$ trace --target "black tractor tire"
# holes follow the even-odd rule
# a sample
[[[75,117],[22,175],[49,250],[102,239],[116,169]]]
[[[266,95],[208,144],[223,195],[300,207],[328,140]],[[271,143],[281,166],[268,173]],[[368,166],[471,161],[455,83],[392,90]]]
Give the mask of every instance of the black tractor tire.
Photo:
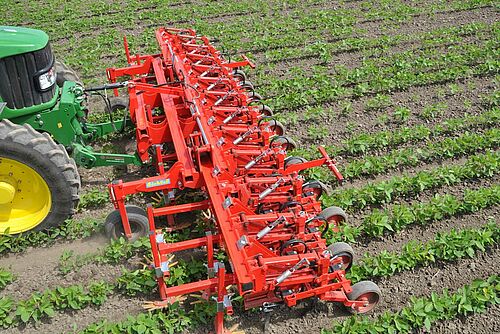
[[[49,189],[51,196],[51,205],[50,210],[46,217],[37,225],[30,229],[30,231],[36,231],[45,230],[59,226],[61,224],[75,213],[79,200],[79,194],[81,185],[78,171],[75,162],[68,154],[62,145],[56,144],[49,134],[37,132],[28,124],[21,125],[15,124],[8,120],[0,120],[0,160],[3,158],[14,160],[33,169],[46,183]]]
[[[62,87],[65,81],[70,81],[75,82],[81,86],[83,87],[83,84],[81,80],[75,71],[70,67],[61,61],[56,60],[55,62],[56,78],[56,82],[59,87]]]

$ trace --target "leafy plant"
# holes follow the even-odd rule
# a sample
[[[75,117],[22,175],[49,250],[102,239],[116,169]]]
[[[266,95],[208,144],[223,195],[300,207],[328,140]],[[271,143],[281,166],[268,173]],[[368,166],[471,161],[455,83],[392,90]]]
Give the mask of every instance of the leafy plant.
[[[11,283],[15,280],[15,276],[9,271],[1,267],[0,268],[0,290],[4,289],[7,285]]]
[[[77,220],[70,219],[66,221],[61,225],[56,228],[51,229],[47,231],[32,232],[25,234],[20,234],[15,236],[7,235],[0,235],[0,254],[8,252],[16,253],[25,251],[29,247],[52,245],[58,239],[72,240],[85,238],[103,229],[103,221],[98,219],[86,218],[85,219]]]
[[[80,196],[80,201],[78,207],[80,209],[89,209],[101,207],[105,205],[105,204],[109,202],[109,194],[105,191],[100,190],[102,189],[92,189],[85,193]]]
[[[430,120],[440,116],[444,114],[444,113],[448,107],[446,103],[437,103],[425,107],[420,115],[423,119]]]
[[[392,105],[392,102],[390,97],[386,95],[382,94],[377,94],[376,96],[370,99],[366,102],[366,110],[369,111],[379,111],[384,109]]]
[[[410,109],[406,107],[399,106],[395,108],[392,114],[393,117],[396,122],[405,122],[409,119],[411,114],[411,110]]]
[[[117,280],[117,289],[128,295],[133,296],[140,294],[147,294],[151,292],[157,285],[156,281],[154,278],[154,271],[147,269],[140,270],[130,271],[124,270],[121,276]]]

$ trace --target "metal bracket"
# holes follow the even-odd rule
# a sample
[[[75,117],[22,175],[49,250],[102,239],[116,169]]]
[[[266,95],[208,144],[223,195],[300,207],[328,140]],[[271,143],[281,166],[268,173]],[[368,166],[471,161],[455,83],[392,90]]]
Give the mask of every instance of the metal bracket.
[[[249,244],[249,241],[246,235],[243,235],[237,242],[237,248],[240,250],[244,248],[245,246]]]
[[[223,208],[226,209],[228,208],[233,204],[232,199],[229,195],[224,201],[223,204]]]
[[[160,263],[160,267],[162,272],[165,273],[169,272],[169,261],[165,261]]]
[[[232,307],[232,303],[231,299],[229,295],[224,295],[223,297],[223,301],[217,301],[217,312],[222,312],[227,308]],[[216,299],[215,297],[212,298]]]
[[[163,272],[161,268],[155,268],[155,276],[158,278],[164,277],[164,276]]]
[[[156,243],[159,244],[159,243],[163,243],[165,242],[164,235],[161,233],[160,233],[156,235],[155,240],[156,238]]]
[[[259,200],[261,200],[263,199],[276,190],[280,184],[284,183],[284,179],[283,178],[279,178],[275,183],[265,190],[260,194],[259,195]]]
[[[276,286],[280,284],[285,280],[297,270],[298,270],[303,263],[304,263],[307,265],[311,264],[310,263],[307,259],[308,258],[303,258],[292,267],[284,272],[278,277],[275,279],[276,285]]]
[[[221,147],[225,144],[225,140],[224,137],[221,137],[216,143],[217,147]]]
[[[278,304],[270,302],[264,302],[261,307],[261,311],[265,313],[269,313],[273,311],[278,305]]]

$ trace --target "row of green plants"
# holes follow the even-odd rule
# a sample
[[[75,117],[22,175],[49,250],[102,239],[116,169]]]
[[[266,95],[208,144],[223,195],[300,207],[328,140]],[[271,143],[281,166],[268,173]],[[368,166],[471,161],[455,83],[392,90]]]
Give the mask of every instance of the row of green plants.
[[[500,186],[492,186],[473,190],[467,189],[462,197],[447,194],[443,195],[436,194],[428,201],[411,204],[397,204],[389,208],[372,210],[368,215],[364,217],[360,226],[345,225],[341,227],[341,233],[330,234],[331,238],[338,240],[344,240],[353,243],[360,239],[360,237],[380,237],[384,235],[397,232],[411,225],[420,225],[424,226],[445,219],[462,215],[475,213],[481,210],[493,207],[500,203]]]
[[[169,333],[167,334],[181,333],[198,325],[208,324],[209,322],[207,318],[215,313],[213,310],[209,310],[205,308],[200,307],[201,304],[196,304],[193,310],[187,311],[177,303],[175,303],[162,311],[158,311],[143,313],[133,316],[129,315],[126,320],[115,323],[105,320],[91,325],[78,333],[83,334],[106,334],[124,333],[135,334],[160,334]],[[201,317],[201,320],[196,321],[194,320]]]
[[[85,238],[103,230],[103,219],[85,218],[80,220],[73,219],[69,219],[59,226],[50,230],[34,232],[12,236],[13,235],[0,235],[0,254],[11,253],[17,253],[22,252],[31,247],[49,246],[59,240],[75,240]]]
[[[33,294],[27,299],[20,301],[15,301],[9,297],[0,297],[0,328],[7,328],[31,322],[37,323],[46,318],[50,318],[55,316],[56,311],[79,310],[91,306],[100,306],[114,293],[119,293],[129,296],[147,296],[155,291],[157,284],[154,278],[154,271],[146,264],[143,269],[131,270],[123,268],[122,273],[114,283],[102,281],[94,282],[85,288],[81,284],[64,287],[58,287]],[[167,282],[169,286],[182,284],[201,279],[207,275],[207,270],[202,261],[191,258],[190,260],[179,259],[171,268]]]
[[[362,176],[377,175],[396,168],[417,166],[422,164],[423,162],[428,163],[463,156],[487,149],[494,149],[498,147],[500,143],[500,130],[496,128],[484,132],[484,134],[470,133],[466,133],[455,138],[448,137],[440,141],[428,144],[422,148],[408,148],[395,151],[387,155],[379,156],[369,156],[364,159],[358,159],[349,162],[341,171],[345,178],[350,179],[354,179]]]
[[[343,190],[337,190],[328,195],[322,197],[324,206],[339,206],[352,211],[360,210],[372,205],[380,205],[392,202],[396,198],[411,198],[424,191],[448,185],[458,184],[464,181],[481,178],[488,178],[497,174],[499,170],[500,152],[485,152],[487,153],[470,156],[465,163],[452,166],[445,166],[430,170],[421,171],[412,176],[406,174],[402,176],[394,177],[388,180],[375,183],[371,183],[359,188],[350,188]]]
[[[495,51],[498,47],[498,29],[487,32],[482,39],[469,44],[449,46],[448,50],[443,52],[434,48],[423,48],[420,53],[405,51],[378,55],[380,56],[362,59],[360,66],[350,68],[345,65],[333,65],[329,64],[312,66],[312,68],[303,68],[299,66],[290,67],[284,75],[280,77],[281,81],[277,80],[273,73],[263,73],[266,69],[257,70],[259,86],[269,92],[267,96],[273,96],[285,93],[291,84],[305,83],[308,88],[319,88],[326,84],[339,84],[346,87],[369,82],[378,77],[392,77],[404,70],[413,73],[417,73],[444,68],[451,64],[465,64],[479,61],[484,56],[489,54],[493,56]]]
[[[412,297],[409,304],[397,312],[387,312],[375,318],[355,316],[348,319],[342,322],[335,322],[331,329],[326,329],[322,330],[321,334],[343,334],[354,333],[359,334],[368,333],[372,334],[379,333],[413,333],[419,329],[425,329],[427,332],[431,330],[432,324],[440,321],[449,320],[470,315],[476,313],[482,313],[489,307],[500,304],[500,276],[494,275],[484,280],[475,280],[469,285],[459,288],[456,292],[452,293],[445,289],[439,294],[432,292],[430,297]]]
[[[133,242],[129,242],[123,238],[112,240],[101,250],[94,253],[76,254],[71,250],[63,252],[60,257],[59,260],[58,268],[61,274],[66,275],[72,272],[78,271],[82,267],[91,263],[100,264],[119,264],[135,256],[140,257],[150,253],[150,243],[148,237],[143,237]]]
[[[335,39],[333,42],[323,41],[318,41],[310,44],[299,50],[296,46],[277,49],[267,50],[264,54],[264,59],[268,62],[274,63],[276,62],[289,61],[293,59],[315,58],[325,62],[330,62],[335,55],[346,52],[355,52],[370,49],[386,49],[392,46],[409,44],[410,43],[420,43],[425,46],[433,45],[438,46],[447,43],[458,42],[464,37],[469,36],[473,36],[496,29],[497,23],[492,26],[481,22],[473,22],[464,25],[451,27],[439,28],[427,32],[414,34],[407,34],[385,35],[377,38],[355,37],[346,38],[339,41]]]
[[[391,170],[409,167],[419,166],[423,163],[429,163],[441,161],[447,159],[456,158],[479,152],[488,149],[497,149],[500,143],[500,130],[494,128],[481,133],[471,133],[467,132],[456,137],[447,137],[442,140],[428,143],[426,146],[416,148],[412,147],[396,150],[384,155],[375,155],[354,159],[346,163],[340,163],[339,169],[346,180],[354,180],[364,176],[373,176],[386,173]],[[305,175],[313,179],[319,179],[325,181],[334,181],[334,177],[329,171],[324,168],[317,168],[305,171]]]
[[[54,316],[56,311],[79,310],[91,305],[98,306],[102,305],[113,291],[112,286],[108,283],[102,281],[91,283],[86,289],[81,285],[77,285],[65,287],[60,287],[42,292],[37,292],[28,299],[16,302],[11,297],[0,297],[0,328],[7,328],[29,322],[38,322],[45,318],[49,318]]]
[[[415,240],[413,240],[404,245],[401,252],[391,252],[384,250],[376,255],[372,255],[366,254],[353,265],[348,275],[353,281],[359,281],[368,278],[392,276],[396,273],[422,266],[426,266],[433,263],[447,261],[452,261],[466,257],[473,258],[477,252],[485,252],[487,248],[491,247],[499,243],[500,237],[500,227],[495,221],[491,221],[481,228],[475,228],[459,230],[454,230],[444,233],[438,233],[434,240],[425,243]]]
[[[104,206],[107,203],[109,203],[109,196],[108,192],[98,188],[93,188],[86,192],[80,196],[80,201],[78,207],[79,210],[86,209],[93,209]]]
[[[345,140],[340,147],[330,146],[325,147],[330,154],[337,155],[355,155],[364,154],[372,150],[378,150],[391,148],[399,146],[403,144],[418,142],[435,138],[439,136],[452,135],[464,130],[494,125],[500,120],[500,109],[496,107],[490,110],[477,115],[466,115],[461,117],[451,118],[431,126],[423,125],[418,125],[410,127],[402,127],[389,130],[384,130],[372,133],[362,133]]]
[[[293,44],[300,45],[312,37],[322,38],[322,31],[315,31],[314,23],[321,24],[329,33],[332,24],[336,26],[335,21],[342,22],[342,16],[354,22],[380,21],[387,17],[396,18],[402,6],[409,6],[401,2],[395,2],[392,7],[382,12],[369,8],[360,9],[354,8],[345,9],[331,8],[327,4],[316,1],[296,2],[290,6],[274,3],[267,3],[259,1],[244,6],[233,2],[217,4],[219,8],[224,7],[226,13],[236,6],[246,10],[248,15],[233,16],[229,21],[202,20],[190,23],[190,27],[210,36],[217,36],[226,48],[233,50],[245,50],[259,48],[266,45],[271,48]],[[462,2],[454,1],[446,4],[432,4],[428,6],[410,6],[415,13],[412,16],[451,10],[466,10],[489,5],[485,0],[475,4],[466,4]],[[113,29],[117,26],[128,27],[134,20],[121,17],[112,20],[108,17],[91,16],[78,20],[84,27],[79,29],[86,38],[89,34],[92,23],[104,26],[106,31]],[[186,21],[186,17],[189,16],[188,22],[194,16],[200,18],[206,15],[207,8],[193,13],[192,8],[187,7],[175,8],[175,13],[159,13],[155,10],[149,12],[151,20],[147,23],[147,27],[158,18],[172,22]],[[53,32],[62,38],[72,37],[68,30]],[[242,37],[248,35],[249,31],[255,34],[251,41],[242,41]],[[286,7],[287,15],[282,15],[279,7]],[[277,38],[286,35],[289,43],[283,43],[283,38]],[[267,11],[267,15],[262,17],[262,11]],[[109,21],[107,25],[102,25],[102,21]],[[328,16],[334,19],[327,20]],[[47,29],[53,29],[49,25]],[[89,25],[84,24],[89,21]]]
[[[176,10],[158,13],[156,10],[150,13],[148,23],[137,24],[130,16],[115,17],[112,21],[108,16],[93,16],[87,19],[71,21],[64,25],[63,29],[55,29],[49,25],[41,27],[48,30],[49,34],[60,39],[63,43],[55,42],[56,52],[72,65],[76,65],[82,75],[94,75],[98,70],[93,64],[102,63],[103,59],[113,58],[123,53],[119,41],[126,26],[130,32],[130,41],[134,50],[140,49],[145,52],[156,52],[157,48],[154,38],[154,27],[159,24],[149,22],[172,22],[186,15],[190,20],[205,10],[194,13],[191,8],[176,8]],[[344,10],[332,11],[327,15],[316,14],[319,18],[305,20],[299,25],[294,21],[300,21],[302,17],[318,11],[309,9],[304,12],[304,7],[311,4],[307,2],[298,6],[297,15],[283,15],[277,14],[268,18],[259,17],[263,8],[268,8],[270,13],[279,12],[274,10],[276,4],[264,4],[260,2],[249,5],[256,12],[255,16],[241,16],[232,18],[233,24],[214,22],[206,22],[202,20],[181,25],[198,29],[201,33],[220,38],[224,48],[232,50],[274,48],[292,45],[300,46],[309,43],[311,37],[316,40],[324,40],[324,34],[310,23],[320,19],[323,25],[336,27],[328,29],[328,36],[348,37],[354,32],[352,25],[344,26],[339,26],[351,16],[352,10]],[[459,0],[450,4],[425,6],[417,9],[423,13],[429,14],[447,8],[453,10],[465,10],[490,5],[490,2],[483,1],[477,4],[464,3]],[[246,43],[242,37],[248,35],[249,31],[259,34]],[[87,31],[87,35],[80,33],[75,35],[71,22],[78,22],[77,31]],[[95,26],[109,27],[96,36],[93,31]],[[232,3],[218,6],[229,10],[236,5]],[[144,29],[143,34],[136,34],[137,26]],[[307,33],[303,32],[304,26],[309,26]],[[339,18],[335,20],[329,18],[333,15]],[[397,16],[397,8],[392,16]],[[319,8],[321,13],[325,8]],[[115,25],[121,28],[116,30]]]
[[[6,269],[2,267],[0,267],[0,290],[3,290],[8,284],[12,283],[15,279],[15,277],[13,273]]]
[[[448,194],[442,195],[436,194],[430,201],[422,203],[417,203],[413,205],[395,205],[389,209],[380,210],[376,209],[363,219],[363,224],[360,230],[370,236],[381,236],[385,233],[390,232],[397,232],[412,224],[426,225],[436,221],[455,216],[473,213],[485,208],[492,207],[500,203],[500,186],[497,185],[476,190],[466,190],[462,198]]]
[[[497,54],[498,50],[497,41],[491,40],[481,45],[468,45],[441,55],[439,59],[434,59],[430,56],[424,55],[416,56],[389,66],[380,67],[367,60],[364,65],[351,69],[337,66],[332,70],[329,65],[323,66],[315,66],[312,75],[300,69],[292,68],[290,78],[276,77],[272,75],[261,75],[259,82],[266,85],[258,90],[267,92],[270,97],[267,102],[277,110],[285,110],[295,109],[310,104],[320,104],[341,99],[354,99],[364,96],[388,92],[401,91],[414,86],[422,86],[453,81],[459,78],[493,74],[498,73],[499,65]],[[417,66],[421,70],[416,70]]]
[[[141,258],[150,254],[151,247],[149,237],[142,237],[133,242],[129,242],[125,238],[121,238],[110,240],[108,244],[98,251],[84,254],[76,254],[72,251],[66,251],[60,256],[58,268],[61,274],[65,275],[71,272],[77,271],[84,266],[92,263],[97,264],[120,264],[134,257]],[[192,227],[169,233],[164,233],[164,238],[166,242],[176,242],[183,241],[197,237],[201,237],[205,235],[206,227],[204,219],[196,219],[191,226]],[[180,274],[175,277],[183,277]]]
[[[222,22],[203,20],[194,24],[194,28],[204,34],[211,36],[217,36],[226,49],[253,52],[269,49],[274,49],[293,45],[298,46],[306,44],[311,40],[320,40],[324,38],[324,32],[328,30],[328,37],[336,36],[335,32],[341,32],[335,28],[346,23],[350,26],[357,21],[359,23],[382,20],[387,17],[397,18],[401,7],[407,5],[396,1],[393,6],[382,13],[369,8],[362,10],[356,8],[342,9],[337,8],[331,9],[323,4],[313,3],[306,7],[306,3],[288,9],[287,15],[282,15],[279,10],[270,10],[266,16],[262,16],[260,11],[250,15],[233,17],[230,21]],[[486,2],[472,5],[454,1],[445,5],[441,4],[433,4],[429,6],[411,6],[415,13],[411,16],[422,15],[450,10],[468,10],[490,4]],[[250,31],[254,34],[252,39],[245,41],[242,37],[247,36]],[[323,29],[319,30],[315,29],[315,24],[321,25]],[[344,31],[349,34],[350,28]],[[284,40],[283,36],[288,36]]]
[[[342,156],[344,157],[365,154],[371,151],[377,150],[390,149],[405,144],[415,143],[426,140],[430,140],[440,136],[446,136],[455,135],[465,130],[470,130],[474,128],[488,127],[497,124],[500,120],[500,108],[494,106],[492,109],[481,113],[477,115],[466,115],[459,117],[447,119],[442,122],[431,126],[425,125],[418,125],[410,127],[401,127],[390,130],[384,130],[371,133],[360,133],[342,142],[342,144],[337,146],[325,146],[325,148],[331,156]],[[309,159],[313,159],[317,154],[317,148],[308,148],[304,149],[298,149],[291,153]]]

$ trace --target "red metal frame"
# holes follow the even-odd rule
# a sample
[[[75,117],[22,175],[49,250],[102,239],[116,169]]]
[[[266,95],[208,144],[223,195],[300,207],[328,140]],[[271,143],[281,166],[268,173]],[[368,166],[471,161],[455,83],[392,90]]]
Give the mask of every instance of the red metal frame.
[[[271,144],[275,132],[268,126],[269,120],[261,113],[262,108],[254,103],[232,72],[242,66],[254,66],[245,56],[241,62],[227,62],[205,37],[199,36],[192,30],[160,28],[155,33],[161,51],[158,55],[131,56],[125,39],[128,68],[107,69],[108,80],[115,82],[123,76],[127,76],[130,101],[130,116],[136,127],[137,151],[143,161],[155,160],[159,175],[132,182],[116,181],[108,186],[115,208],[120,211],[125,234],[130,237],[131,231],[125,207],[126,195],[142,192],[154,192],[188,188],[205,190],[209,200],[179,205],[173,204],[159,208],[147,207],[154,265],[161,299],[167,302],[173,297],[197,291],[204,291],[215,296],[218,307],[215,328],[217,333],[223,333],[223,314],[233,312],[226,288],[233,283],[243,297],[247,308],[260,306],[265,302],[283,302],[292,307],[301,299],[316,296],[324,300],[341,302],[350,307],[363,302],[351,301],[346,296],[351,290],[350,281],[346,279],[343,270],[334,269],[341,259],[331,257],[319,228],[326,222],[315,218],[322,209],[314,194],[302,193],[303,178],[298,171],[326,164],[341,182],[342,176],[324,149],[318,148],[323,158],[285,167],[286,151],[283,146]],[[217,222],[215,230],[207,232],[205,237],[174,243],[165,242],[164,231],[156,229],[155,221],[167,216],[173,224],[172,214],[196,210],[209,210]],[[170,287],[165,285],[171,254],[177,251],[203,247],[207,253],[208,275],[206,280]],[[224,249],[232,265],[230,271],[214,259],[214,248]]]

